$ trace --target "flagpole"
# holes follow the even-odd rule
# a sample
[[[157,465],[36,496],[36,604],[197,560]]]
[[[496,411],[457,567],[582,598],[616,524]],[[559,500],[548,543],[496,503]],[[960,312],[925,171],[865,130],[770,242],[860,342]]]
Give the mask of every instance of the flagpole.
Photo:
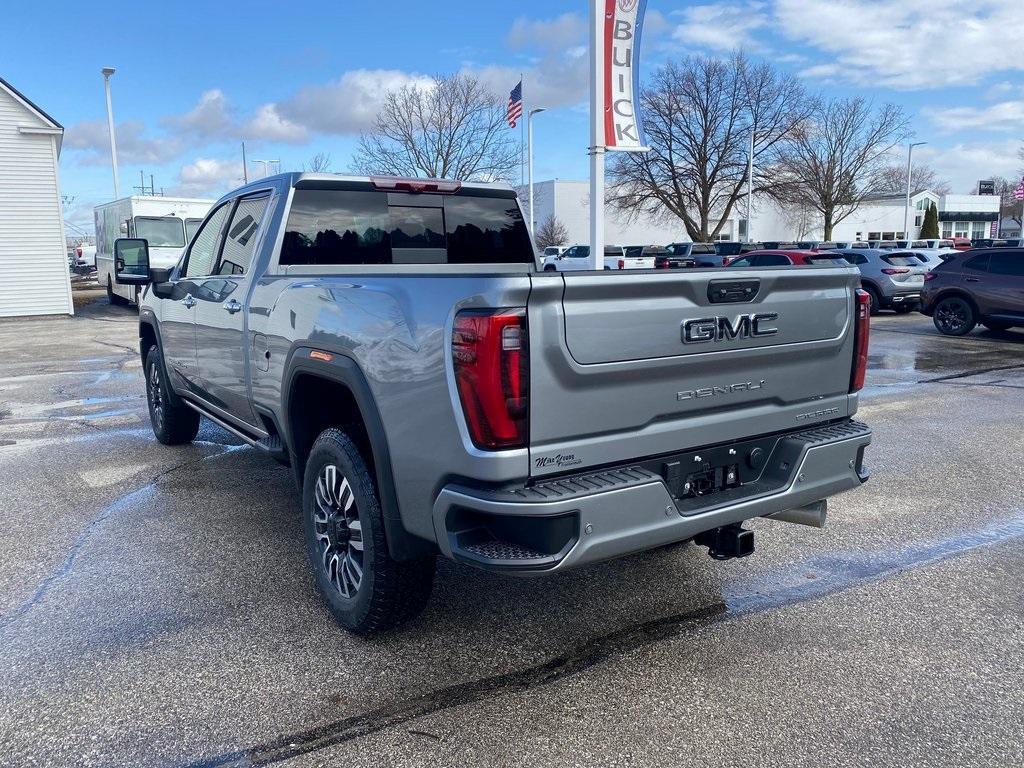
[[[521,177],[520,184],[520,190],[524,185],[524,160],[523,156],[524,142],[524,128],[521,122],[520,125],[520,172]],[[525,86],[523,72],[520,75],[520,94],[522,102],[525,108]]]
[[[604,0],[590,0],[590,62],[591,66],[590,89],[590,114],[591,120],[590,143],[590,243],[589,268],[593,270],[603,269],[604,239],[605,149],[603,145],[604,51]]]

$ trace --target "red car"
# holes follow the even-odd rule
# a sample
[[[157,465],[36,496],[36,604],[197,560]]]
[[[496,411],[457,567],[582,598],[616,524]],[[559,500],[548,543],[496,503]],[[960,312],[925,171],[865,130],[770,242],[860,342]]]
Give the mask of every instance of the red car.
[[[972,249],[972,242],[969,238],[963,237],[952,238],[953,248],[959,251],[964,251]]]
[[[819,264],[825,263],[848,266],[848,262],[840,254],[802,250],[772,250],[766,249],[749,252],[729,262],[728,267],[764,267]]]

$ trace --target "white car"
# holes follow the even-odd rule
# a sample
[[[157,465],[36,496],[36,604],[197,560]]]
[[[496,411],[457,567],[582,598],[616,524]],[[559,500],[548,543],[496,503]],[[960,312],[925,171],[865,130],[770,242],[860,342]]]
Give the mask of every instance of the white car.
[[[919,258],[929,270],[933,269],[940,265],[945,261],[959,253],[956,249],[950,248],[913,248],[908,250]]]
[[[545,247],[541,255],[542,259],[547,259],[547,257],[560,257],[568,248],[568,246],[553,245]]]
[[[565,249],[562,254],[555,256],[544,255],[543,271],[566,271],[585,270],[589,269],[590,245],[577,244]],[[627,259],[621,246],[606,245],[604,251],[604,270],[615,270],[638,267],[627,267]],[[642,259],[629,259],[630,263],[642,261]],[[651,260],[653,268],[653,257]]]

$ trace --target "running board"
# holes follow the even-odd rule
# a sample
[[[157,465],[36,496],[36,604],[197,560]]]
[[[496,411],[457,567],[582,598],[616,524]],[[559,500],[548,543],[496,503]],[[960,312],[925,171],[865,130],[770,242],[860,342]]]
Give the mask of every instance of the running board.
[[[224,419],[215,415],[188,399],[183,397],[183,402],[195,411],[245,442],[245,443],[266,453],[279,462],[290,464],[290,455],[281,437],[275,433],[261,438],[257,438],[246,433],[231,424]]]

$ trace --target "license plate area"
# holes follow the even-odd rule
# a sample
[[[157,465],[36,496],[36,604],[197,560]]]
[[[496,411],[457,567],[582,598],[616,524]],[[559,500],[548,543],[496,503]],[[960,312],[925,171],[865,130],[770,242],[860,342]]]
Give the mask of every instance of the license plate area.
[[[660,472],[682,515],[706,511],[710,507],[730,504],[749,497],[779,490],[790,482],[799,454],[799,447],[785,440],[785,436],[773,436],[685,452],[661,459],[660,466],[649,468]]]

